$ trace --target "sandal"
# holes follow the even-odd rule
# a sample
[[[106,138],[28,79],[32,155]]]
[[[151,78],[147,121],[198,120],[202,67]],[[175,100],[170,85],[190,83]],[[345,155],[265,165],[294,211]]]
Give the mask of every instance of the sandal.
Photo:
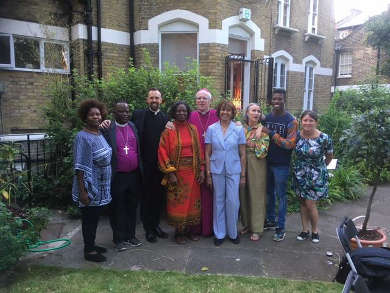
[[[261,238],[259,233],[252,233],[251,237],[250,235],[250,240],[253,241],[259,241],[260,239]]]
[[[248,233],[249,233],[249,228],[245,227],[240,231],[240,235],[244,235]]]

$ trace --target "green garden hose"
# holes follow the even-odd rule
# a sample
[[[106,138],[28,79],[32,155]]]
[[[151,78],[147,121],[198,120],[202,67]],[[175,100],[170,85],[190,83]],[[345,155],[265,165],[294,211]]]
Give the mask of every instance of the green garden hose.
[[[28,249],[31,252],[42,252],[58,250],[66,247],[70,245],[71,244],[71,240],[66,238],[61,238],[57,239],[44,241],[38,241],[38,242],[34,244],[29,246]],[[64,243],[59,246],[55,246],[57,247],[38,249],[38,248],[46,244],[52,243],[56,243],[54,242],[62,242]]]
[[[71,240],[66,238],[58,238],[60,239],[55,239],[51,240],[43,241],[40,240],[35,243],[28,246],[28,251],[33,252],[44,252],[58,250],[66,247],[70,245],[71,244]],[[63,244],[59,245],[59,246],[47,248],[43,248],[39,249],[41,246],[52,243],[56,243],[57,242],[63,242]],[[33,227],[33,223],[30,221],[26,219],[22,219],[22,221],[27,223],[32,227]]]

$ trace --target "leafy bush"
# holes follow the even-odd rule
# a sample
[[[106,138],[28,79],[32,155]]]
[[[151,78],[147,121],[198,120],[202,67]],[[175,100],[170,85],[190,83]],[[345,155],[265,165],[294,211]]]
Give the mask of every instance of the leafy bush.
[[[0,235],[1,233],[0,242],[0,271],[6,269],[17,262],[19,258],[23,255],[27,248],[26,244],[25,235],[17,232],[22,231],[23,223],[20,218],[14,218],[13,214],[10,212],[2,202],[0,202]]]
[[[344,130],[348,128],[350,124],[352,119],[351,115],[342,108],[341,109],[338,105],[340,102],[342,96],[338,93],[333,97],[331,104],[329,106],[328,111],[324,114],[320,116],[319,123],[319,129],[325,133],[327,133],[332,138],[334,146],[334,153],[338,156],[342,155],[344,146],[340,140]]]
[[[361,86],[359,90],[350,90],[342,92],[337,92],[334,101],[335,105],[338,110],[342,110],[348,113],[353,114],[360,114],[368,111],[373,108],[380,107],[386,108],[390,107],[390,91],[386,88],[380,86],[374,83],[368,84],[370,85]]]
[[[328,203],[332,203],[336,201],[351,200],[355,200],[359,198],[365,191],[363,180],[363,176],[352,166],[340,166],[339,168],[330,173],[329,192],[329,196],[327,200]]]
[[[37,241],[39,237],[39,232],[47,225],[48,219],[48,210],[44,208],[34,208],[27,210],[22,210],[8,207],[2,202],[0,202],[0,271],[8,268],[16,263],[19,259],[22,256],[26,253],[29,246]]]
[[[370,196],[363,225],[362,230],[366,230],[370,214],[372,202],[377,188],[380,182],[380,175],[381,173],[390,171],[390,107],[384,108],[374,107],[373,109],[362,114],[355,116],[350,128],[346,130],[342,140],[346,146],[345,152],[350,160],[354,163],[362,164],[371,172],[367,173],[362,170],[363,175],[365,175],[369,184],[373,185],[373,189]]]

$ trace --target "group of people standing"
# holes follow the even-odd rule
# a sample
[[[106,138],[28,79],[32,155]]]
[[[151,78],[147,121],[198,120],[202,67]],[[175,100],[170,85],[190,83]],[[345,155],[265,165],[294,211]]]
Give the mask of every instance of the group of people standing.
[[[104,261],[106,249],[95,244],[96,227],[103,206],[110,203],[110,221],[113,232],[113,241],[120,252],[131,246],[139,246],[142,242],[135,237],[136,212],[137,206],[141,201],[141,214],[146,240],[153,243],[159,238],[168,238],[168,234],[160,228],[160,212],[166,202],[167,222],[175,228],[174,241],[179,244],[184,244],[188,241],[198,241],[200,236],[214,236],[214,244],[219,247],[227,236],[234,245],[240,243],[240,236],[250,232],[250,240],[258,242],[264,230],[276,229],[273,239],[278,242],[284,239],[287,207],[287,185],[292,150],[296,149],[297,159],[293,167],[294,188],[301,201],[302,231],[296,238],[301,241],[310,237],[310,224],[313,243],[319,241],[317,224],[318,218],[315,201],[327,196],[327,173],[326,166],[332,158],[332,143],[329,137],[317,129],[317,114],[308,110],[301,115],[302,130],[298,133],[298,122],[291,114],[285,111],[286,92],[280,89],[274,90],[271,102],[272,112],[264,117],[259,105],[254,103],[247,105],[242,122],[234,122],[237,110],[231,101],[223,100],[215,109],[210,109],[211,93],[205,88],[196,93],[196,110],[192,111],[185,102],[179,101],[170,108],[169,117],[159,109],[163,98],[159,89],[151,88],[146,99],[147,109],[134,111],[130,119],[129,107],[126,102],[120,102],[115,105],[113,121],[104,121],[106,114],[105,106],[95,100],[86,100],[80,104],[79,115],[86,125],[77,135],[74,142],[74,161],[75,175],[72,193],[82,212],[82,227],[85,259],[92,261]],[[277,198],[279,202],[277,218],[275,211]],[[241,230],[237,229],[240,216]]]

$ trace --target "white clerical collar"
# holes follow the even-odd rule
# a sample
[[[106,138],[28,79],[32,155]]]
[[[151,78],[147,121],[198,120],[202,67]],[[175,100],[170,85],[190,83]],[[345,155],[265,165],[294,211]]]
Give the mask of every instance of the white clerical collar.
[[[198,110],[199,114],[204,115],[208,114],[210,110],[208,110],[204,112],[202,112]]]
[[[149,106],[149,110],[155,115],[157,115],[159,113],[160,109],[158,109],[155,111],[153,111]]]
[[[116,121],[115,122],[116,126],[121,127],[125,127],[129,124],[127,123],[121,124]]]

